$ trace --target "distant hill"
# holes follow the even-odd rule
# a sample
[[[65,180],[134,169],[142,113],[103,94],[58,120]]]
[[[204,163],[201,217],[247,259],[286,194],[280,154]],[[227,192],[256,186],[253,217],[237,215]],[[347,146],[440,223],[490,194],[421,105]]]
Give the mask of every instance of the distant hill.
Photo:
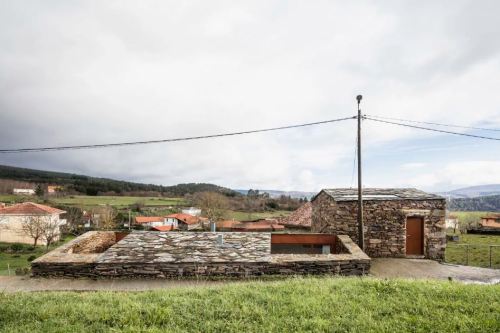
[[[449,198],[469,198],[480,197],[485,196],[500,195],[500,184],[490,184],[488,185],[481,185],[462,188],[446,192],[442,192],[436,193]]]
[[[183,196],[186,194],[207,191],[218,192],[228,196],[236,196],[241,194],[230,189],[212,184],[200,183],[195,183],[181,184],[170,186],[137,183],[110,179],[93,177],[82,175],[67,173],[37,170],[0,165],[0,180],[11,180],[36,184],[47,184],[60,185],[64,186],[66,190],[88,195],[96,195],[113,192],[119,195],[148,195],[157,194],[165,196]]]
[[[448,204],[448,208],[451,210],[460,211],[491,211],[500,212],[500,195],[496,195],[492,196],[484,196],[472,198],[459,198],[451,199]]]
[[[292,198],[302,198],[306,197],[309,199],[313,196],[317,194],[317,192],[294,191],[289,191],[271,190],[259,190],[260,193],[267,193],[269,194],[271,198],[277,198],[281,196],[282,195],[289,196]],[[237,189],[233,190],[245,195],[248,193],[248,190],[240,189]]]

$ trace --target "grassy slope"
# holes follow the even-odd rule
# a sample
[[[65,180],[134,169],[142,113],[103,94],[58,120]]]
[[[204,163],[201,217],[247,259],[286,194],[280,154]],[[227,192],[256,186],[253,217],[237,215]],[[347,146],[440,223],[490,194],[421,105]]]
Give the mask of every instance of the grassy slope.
[[[297,278],[272,282],[245,282],[214,287],[183,288],[139,293],[98,292],[88,293],[73,292],[0,294],[0,330],[11,332],[96,332],[113,331],[136,332],[285,332],[299,331],[320,332],[437,332],[498,332],[500,317],[500,286],[463,285],[458,283],[347,278]]]

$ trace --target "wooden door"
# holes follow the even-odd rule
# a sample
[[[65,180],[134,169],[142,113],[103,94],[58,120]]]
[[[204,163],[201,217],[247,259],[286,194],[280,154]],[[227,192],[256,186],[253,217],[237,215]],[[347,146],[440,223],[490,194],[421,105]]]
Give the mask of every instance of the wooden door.
[[[423,219],[419,217],[408,217],[406,225],[406,255],[423,255]]]

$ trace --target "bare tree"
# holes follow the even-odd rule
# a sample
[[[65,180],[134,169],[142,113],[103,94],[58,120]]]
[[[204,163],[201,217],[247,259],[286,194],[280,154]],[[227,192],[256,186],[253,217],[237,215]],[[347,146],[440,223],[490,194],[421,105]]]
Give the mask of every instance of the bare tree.
[[[65,226],[64,225],[64,230],[66,233],[70,233],[75,235],[79,234],[80,228],[80,227],[83,223],[83,209],[79,207],[64,207],[63,209],[66,211],[65,216],[67,222]]]
[[[43,224],[42,238],[45,240],[47,248],[56,240],[58,239],[60,235],[59,220],[57,219],[46,218],[44,223]]]
[[[109,206],[102,207],[99,211],[99,220],[101,228],[106,229],[108,230],[113,229],[116,227],[116,223],[117,213],[114,208],[108,205]]]
[[[45,224],[44,217],[40,216],[29,216],[31,217],[24,218],[21,224],[21,228],[20,232],[25,235],[33,239],[33,246],[37,246],[38,240],[43,236]]]
[[[218,193],[212,192],[203,192],[195,194],[195,201],[197,205],[201,208],[204,215],[212,222],[216,222],[224,219],[227,213],[228,199],[223,195]]]

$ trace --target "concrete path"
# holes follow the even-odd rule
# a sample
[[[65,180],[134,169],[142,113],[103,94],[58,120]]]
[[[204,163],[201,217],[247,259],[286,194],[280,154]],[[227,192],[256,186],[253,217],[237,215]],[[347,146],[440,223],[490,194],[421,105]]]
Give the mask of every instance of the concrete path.
[[[188,287],[205,286],[231,283],[234,281],[180,280],[144,279],[101,279],[97,280],[85,279],[38,278],[33,278],[22,276],[0,276],[0,292],[18,292],[53,291],[142,291],[160,289],[167,289],[181,287]]]
[[[456,280],[467,283],[476,283],[493,284],[500,283],[500,269],[492,269],[440,263],[432,260],[420,259],[379,258],[373,258],[370,271],[371,275],[381,278],[402,278],[425,279],[449,279]]]
[[[33,278],[21,276],[0,276],[0,292],[66,291],[139,291],[185,287],[210,286],[237,282],[237,280],[223,281],[190,280],[134,279],[102,279],[98,280],[84,279]],[[467,283],[480,283],[489,284],[500,283],[500,270],[445,264],[441,264],[435,261],[422,259],[372,258],[371,276],[382,278],[402,278],[425,279],[451,279]]]

